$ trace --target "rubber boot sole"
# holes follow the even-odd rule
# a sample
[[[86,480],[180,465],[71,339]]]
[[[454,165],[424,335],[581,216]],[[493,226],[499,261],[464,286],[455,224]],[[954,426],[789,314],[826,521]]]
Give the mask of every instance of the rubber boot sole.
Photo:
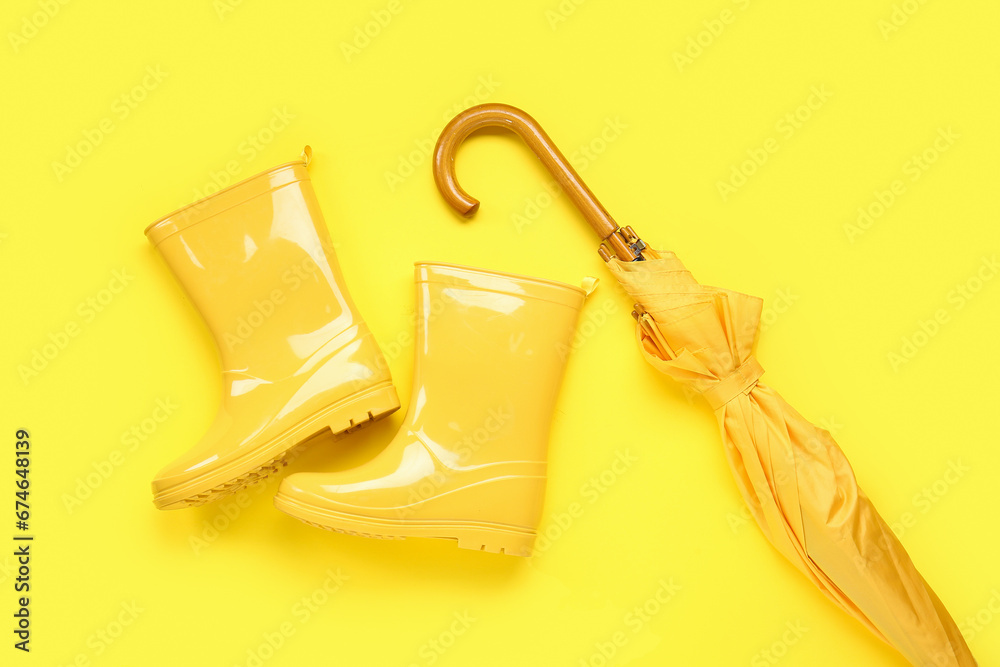
[[[335,436],[359,429],[398,410],[400,403],[392,382],[388,381],[352,395],[310,416],[284,432],[237,458],[182,484],[154,493],[154,505],[160,509],[179,509],[203,505],[234,494],[263,481],[287,465],[290,452],[299,445],[308,445],[309,441],[329,430]]]
[[[313,527],[350,535],[379,539],[404,539],[410,537],[456,540],[458,548],[525,557],[531,556],[536,534],[534,530],[494,523],[465,521],[448,521],[426,522],[382,519],[356,516],[306,504],[279,492],[274,499],[275,508]]]

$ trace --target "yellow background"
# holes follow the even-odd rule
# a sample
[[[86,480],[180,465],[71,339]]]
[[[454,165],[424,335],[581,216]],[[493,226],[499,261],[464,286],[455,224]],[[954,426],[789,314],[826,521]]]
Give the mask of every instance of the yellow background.
[[[757,351],[770,383],[804,414],[830,428],[854,464],[859,480],[967,634],[981,665],[1000,665],[1000,503],[997,499],[1000,280],[986,278],[1000,245],[997,193],[999,6],[984,2],[727,0],[657,3],[558,0],[502,3],[189,1],[154,4],[86,0],[11,0],[0,15],[3,158],[0,162],[0,269],[3,328],[0,506],[13,506],[15,428],[32,433],[33,652],[13,650],[12,546],[0,549],[1,664],[248,665],[275,632],[294,631],[263,665],[810,665],[903,665],[901,658],[840,612],[773,550],[743,512],[709,408],[645,365],[635,349],[629,303],[602,268],[590,231],[563,197],[545,198],[547,175],[515,137],[493,132],[471,138],[457,160],[461,183],[484,203],[476,220],[464,223],[446,207],[430,180],[429,146],[450,116],[473,102],[500,101],[523,107],[544,125],[621,224],[630,224],[655,246],[676,250],[700,280],[764,297],[766,326]],[[589,273],[604,280],[587,305],[553,424],[543,552],[529,560],[464,551],[436,541],[381,542],[317,531],[272,509],[273,482],[246,495],[228,518],[218,505],[176,512],[154,511],[148,485],[157,470],[195,441],[211,420],[221,386],[208,333],[143,235],[145,225],[202,193],[229,164],[239,179],[296,157],[307,142],[316,150],[311,171],[352,294],[388,355],[404,406],[409,399],[413,348],[407,345],[414,260],[444,260],[576,282]],[[365,461],[389,440],[403,411],[353,436],[305,453],[291,470],[339,469]],[[74,323],[80,328],[37,375],[23,379],[19,368]],[[159,398],[178,406],[131,452],[121,436],[152,417]],[[861,234],[850,233],[860,208],[872,208],[898,178],[902,192]],[[77,505],[65,501],[117,451],[119,464]],[[955,137],[925,172],[910,163],[950,130]],[[734,169],[755,172],[725,201],[718,187]],[[326,572],[348,576],[333,595],[323,591]],[[742,164],[765,145],[777,148],[762,165]],[[79,145],[88,154],[67,171],[58,166]],[[103,292],[122,269],[131,278],[119,293]],[[665,604],[655,600],[662,581],[680,587]],[[3,543],[15,532],[10,510],[0,522]],[[616,456],[638,459],[614,472]],[[637,623],[634,607],[656,611]]]

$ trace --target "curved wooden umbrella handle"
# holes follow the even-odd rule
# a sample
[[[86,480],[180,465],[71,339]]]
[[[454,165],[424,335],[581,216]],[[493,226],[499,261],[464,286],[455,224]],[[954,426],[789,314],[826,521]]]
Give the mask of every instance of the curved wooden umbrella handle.
[[[540,125],[528,114],[522,110],[506,104],[482,104],[465,110],[452,119],[442,132],[435,147],[433,165],[435,182],[439,190],[449,204],[463,215],[471,216],[478,210],[480,202],[468,194],[457,182],[455,156],[459,145],[472,133],[485,127],[502,127],[513,131],[527,144],[551,173],[601,239],[607,242],[616,256],[625,261],[640,259],[645,245],[629,228],[622,229],[603,206]],[[602,257],[610,256],[605,248]]]

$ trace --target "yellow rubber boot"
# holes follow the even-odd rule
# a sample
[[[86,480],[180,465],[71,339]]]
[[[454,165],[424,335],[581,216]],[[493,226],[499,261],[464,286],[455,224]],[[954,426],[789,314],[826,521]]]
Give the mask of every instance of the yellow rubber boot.
[[[338,434],[394,412],[400,405],[381,351],[347,293],[306,167],[308,156],[301,161],[282,165],[239,183],[150,225],[146,232],[209,327],[220,353],[224,391],[218,414],[207,432],[192,449],[161,471],[153,482],[154,504],[163,510],[199,505],[235,492],[279,470],[289,449],[327,429]]]
[[[424,537],[456,539],[459,547],[524,556],[530,555],[544,500],[548,435],[552,415],[578,315],[587,294],[580,288],[550,281],[446,264],[428,263],[416,265],[417,301],[416,355],[411,403],[400,432],[376,458],[357,468],[337,473],[298,473],[285,478],[274,501],[277,508],[314,526],[362,536],[389,538]]]

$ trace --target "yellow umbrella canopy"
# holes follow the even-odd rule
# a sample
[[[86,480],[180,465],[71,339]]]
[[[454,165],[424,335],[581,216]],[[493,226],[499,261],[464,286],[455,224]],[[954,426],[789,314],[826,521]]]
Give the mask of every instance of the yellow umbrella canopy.
[[[453,207],[464,214],[473,214],[480,204],[457,185],[454,164],[455,150],[469,134],[485,126],[504,126],[521,136],[553,174],[602,239],[600,254],[635,303],[636,331],[641,353],[652,366],[704,396],[715,412],[729,464],[745,502],[767,539],[832,601],[917,666],[973,667],[977,664],[951,616],[912,563],[910,557],[856,481],[850,462],[828,432],[807,421],[775,391],[759,381],[764,371],[752,354],[763,303],[761,298],[698,283],[674,253],[651,250],[629,227],[618,226],[541,128],[527,113],[508,105],[492,104],[476,106],[458,115],[443,131],[435,152],[435,178],[441,192]]]
[[[772,544],[836,604],[898,650],[914,665],[967,666],[976,664],[953,619],[914,566],[908,554],[857,483],[849,461],[829,433],[806,420],[773,389],[759,382],[763,370],[751,353],[763,303],[757,297],[699,284],[673,252],[643,261],[624,262],[613,256],[607,266],[637,304],[637,335],[643,355],[652,366],[704,395],[716,414],[727,458],[738,486],[758,525]]]

